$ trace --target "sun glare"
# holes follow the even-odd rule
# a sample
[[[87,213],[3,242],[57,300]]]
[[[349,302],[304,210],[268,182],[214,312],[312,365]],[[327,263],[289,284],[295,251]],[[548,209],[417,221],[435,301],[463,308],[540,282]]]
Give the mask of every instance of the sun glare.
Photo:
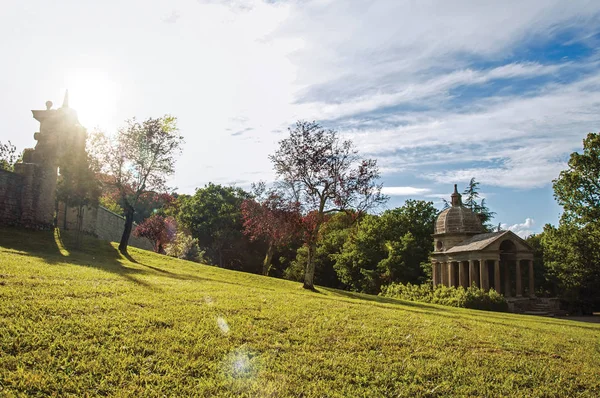
[[[66,87],[69,91],[69,106],[77,111],[80,123],[89,129],[96,127],[107,128],[113,124],[115,116],[119,93],[119,86],[107,73],[102,70],[94,69],[79,69],[71,72],[66,79]]]

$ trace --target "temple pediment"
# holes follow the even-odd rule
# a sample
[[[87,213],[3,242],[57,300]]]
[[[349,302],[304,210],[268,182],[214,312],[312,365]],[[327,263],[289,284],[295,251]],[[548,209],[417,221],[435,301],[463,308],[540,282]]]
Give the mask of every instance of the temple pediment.
[[[444,253],[458,253],[478,251],[498,251],[502,242],[509,240],[514,243],[517,252],[531,252],[533,249],[520,237],[511,231],[501,231],[497,232],[485,233],[475,235],[445,251]]]

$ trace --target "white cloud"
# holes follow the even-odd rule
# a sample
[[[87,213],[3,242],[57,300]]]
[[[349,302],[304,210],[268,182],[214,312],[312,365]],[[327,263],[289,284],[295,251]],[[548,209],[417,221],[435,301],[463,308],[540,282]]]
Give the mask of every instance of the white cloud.
[[[528,218],[522,223],[512,224],[514,225],[501,224],[501,228],[504,230],[509,230],[513,232],[523,238],[525,238],[530,235],[534,233],[533,229],[536,223],[532,218]]]
[[[312,86],[312,92],[322,96],[337,97],[342,101],[372,93],[391,93],[423,76],[435,76],[438,71],[451,71],[463,69],[476,57],[499,60],[511,55],[514,47],[546,39],[562,29],[577,27],[584,35],[595,29],[600,3],[581,1],[565,3],[559,0],[541,2],[537,1],[472,2],[467,0],[423,2],[388,0],[369,2],[354,0],[339,1],[312,1],[297,3],[292,8],[293,19],[282,25],[278,33],[293,36],[302,36],[305,46],[293,55],[294,62],[301,66],[298,78],[301,85]]]
[[[583,134],[600,127],[600,75],[594,59],[583,62],[566,59],[548,65],[517,57],[519,50],[533,43],[546,43],[562,32],[577,32],[577,37],[593,41],[597,30],[600,1],[547,1],[509,0],[501,2],[446,1],[348,0],[269,1],[255,0],[143,1],[78,2],[65,9],[43,0],[30,3],[8,0],[0,16],[0,35],[13,39],[0,42],[0,52],[13,61],[0,64],[1,86],[5,95],[0,100],[10,138],[21,147],[32,146],[31,134],[23,134],[37,128],[24,110],[42,104],[67,85],[70,72],[100,67],[121,90],[109,107],[117,109],[106,123],[110,129],[134,114],[139,118],[171,113],[177,116],[187,143],[173,183],[186,193],[209,181],[274,179],[267,154],[272,153],[284,129],[298,118],[327,120],[354,140],[361,152],[377,158],[385,176],[404,171],[438,182],[459,182],[475,175],[483,184],[525,188],[547,184],[564,165],[564,155],[578,148]],[[525,96],[520,93],[458,103],[453,95],[457,87],[479,88],[495,80],[509,81],[534,77],[549,78],[579,68],[591,70],[589,78],[563,84],[548,84],[537,87]],[[46,43],[32,53],[31,43]],[[46,59],[42,74],[37,60]],[[364,118],[360,113],[382,111]],[[385,110],[402,105],[408,109]],[[103,29],[108,20],[112,29]],[[70,92],[75,103],[77,92]],[[492,66],[480,67],[479,61]]]
[[[406,196],[417,195],[421,196],[426,193],[430,191],[430,189],[424,188],[420,188],[408,186],[387,186],[382,188],[382,193],[391,196]]]
[[[600,124],[600,72],[582,80],[562,85],[553,84],[537,95],[524,98],[516,95],[505,98],[493,98],[476,105],[474,111],[463,113],[448,111],[421,112],[421,118],[397,127],[355,130],[353,136],[359,147],[376,157],[390,168],[403,169],[435,165],[438,169],[425,176],[439,183],[468,181],[473,176],[484,184],[505,187],[529,188],[543,186],[551,182],[565,166],[569,154],[581,147],[581,141],[587,132],[599,130]],[[471,162],[479,162],[478,166],[460,167]]]
[[[567,65],[543,65],[536,63],[512,63],[488,70],[476,70],[469,68],[451,72],[428,80],[421,81],[417,78],[412,82],[403,85],[393,92],[384,92],[352,98],[347,98],[337,101],[330,102],[326,101],[312,101],[307,105],[303,105],[306,113],[310,114],[312,118],[323,120],[341,118],[363,112],[368,112],[384,107],[389,107],[426,101],[438,103],[442,100],[449,100],[449,90],[456,87],[466,85],[478,85],[486,83],[492,80],[513,78],[538,77],[554,73]]]

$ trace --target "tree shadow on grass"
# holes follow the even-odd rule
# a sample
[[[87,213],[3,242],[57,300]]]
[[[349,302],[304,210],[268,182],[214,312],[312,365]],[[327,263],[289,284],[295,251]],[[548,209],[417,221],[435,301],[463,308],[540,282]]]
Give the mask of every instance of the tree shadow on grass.
[[[387,308],[391,308],[387,304],[402,306],[404,311],[423,313],[424,312],[431,313],[438,316],[455,319],[467,319],[472,320],[478,316],[487,323],[503,326],[517,326],[521,329],[536,330],[540,329],[523,325],[523,322],[533,322],[550,326],[565,326],[595,331],[599,329],[591,325],[579,324],[571,323],[567,325],[563,320],[508,313],[479,310],[451,307],[444,308],[437,305],[397,299],[366,294],[321,287],[325,291],[329,292],[334,296],[340,296],[353,299],[370,301],[375,303],[378,307]]]
[[[448,312],[448,310],[427,303],[423,303],[403,300],[379,296],[362,293],[353,292],[323,287],[319,287],[335,296],[340,296],[353,299],[374,302],[380,304],[388,304],[406,306],[420,308],[429,311],[435,311]]]
[[[17,228],[0,228],[0,250],[11,254],[38,258],[50,265],[70,264],[94,268],[116,274],[136,284],[156,290],[161,290],[157,287],[137,277],[140,276],[162,276],[183,281],[206,281],[239,285],[239,284],[218,279],[204,278],[184,273],[176,273],[140,262],[129,254],[121,254],[110,242],[83,235],[81,243],[77,248],[75,233],[70,231],[61,231],[57,229],[53,231],[36,231]],[[131,268],[127,262],[135,266]]]
[[[76,244],[76,237],[74,233],[62,233],[57,229],[53,231],[35,231],[18,228],[0,228],[0,250],[13,254],[35,257],[50,265],[68,264],[94,268],[116,274],[138,285],[149,288],[156,289],[156,287],[135,276],[150,274],[147,270],[128,267],[123,264],[124,258],[109,242],[87,236],[83,237],[79,249]]]

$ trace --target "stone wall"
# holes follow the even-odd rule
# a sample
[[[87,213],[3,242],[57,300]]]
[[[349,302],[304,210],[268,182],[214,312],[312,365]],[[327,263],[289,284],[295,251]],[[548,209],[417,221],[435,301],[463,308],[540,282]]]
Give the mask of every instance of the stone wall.
[[[22,176],[12,172],[0,169],[0,224],[9,225],[19,224],[21,216],[21,198],[23,186],[23,180]]]
[[[125,218],[112,212],[102,206],[96,208],[88,207],[84,207],[83,220],[83,231],[100,239],[113,242],[119,242],[124,228]],[[153,245],[148,239],[135,237],[132,233],[128,245],[147,250],[153,250]],[[76,229],[77,221],[77,211],[75,207],[67,209],[66,216],[66,228],[72,230]],[[65,228],[65,212],[64,203],[59,204],[58,219],[58,224],[59,228]]]

